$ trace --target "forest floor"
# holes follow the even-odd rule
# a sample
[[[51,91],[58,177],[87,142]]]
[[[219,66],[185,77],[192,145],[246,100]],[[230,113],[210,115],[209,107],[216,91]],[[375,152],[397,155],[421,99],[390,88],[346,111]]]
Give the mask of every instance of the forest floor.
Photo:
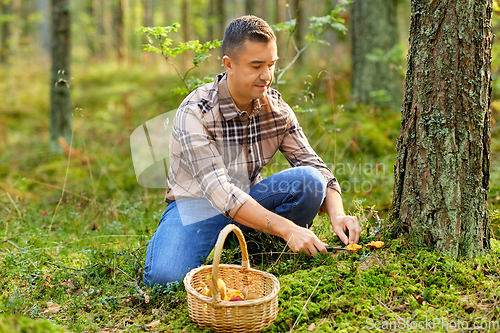
[[[0,208],[0,332],[15,332],[24,329],[29,332],[144,332],[210,332],[193,323],[188,316],[186,293],[183,284],[175,283],[155,292],[143,286],[140,280],[147,244],[165,207],[163,200],[164,189],[148,189],[138,186],[130,153],[129,136],[136,127],[159,114],[175,109],[183,97],[171,97],[172,80],[156,73],[135,68],[121,69],[116,66],[92,66],[87,70],[76,68],[72,92],[75,108],[72,154],[51,155],[48,151],[49,127],[47,70],[34,69],[15,74],[0,69],[0,95],[9,97],[0,106]],[[455,260],[428,249],[403,235],[389,237],[390,226],[384,221],[391,201],[396,140],[399,133],[400,112],[348,105],[348,80],[341,76],[335,84],[335,101],[330,101],[332,87],[320,79],[312,79],[316,111],[297,114],[314,148],[335,171],[344,191],[344,206],[364,223],[360,245],[376,239],[386,242],[382,249],[320,255],[310,258],[289,252],[284,243],[267,239],[248,239],[261,250],[250,257],[252,266],[275,275],[281,283],[278,318],[267,332],[383,332],[390,331],[413,332],[498,332],[500,323],[500,245],[499,238],[500,165],[499,161],[500,141],[496,130],[493,134],[491,182],[489,197],[493,236],[491,251],[472,260]],[[340,245],[326,218],[316,217],[313,229],[321,239],[333,246]],[[241,254],[236,241],[227,241],[221,262],[239,264]],[[292,87],[282,92],[291,105],[303,103],[299,96],[305,87]],[[267,175],[287,167],[284,157],[277,157],[263,173]],[[379,223],[376,216],[382,219],[380,232],[371,235]]]

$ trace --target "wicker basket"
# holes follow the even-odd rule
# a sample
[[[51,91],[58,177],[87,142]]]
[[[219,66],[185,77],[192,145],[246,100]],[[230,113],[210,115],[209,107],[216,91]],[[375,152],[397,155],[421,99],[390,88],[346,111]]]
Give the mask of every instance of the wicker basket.
[[[220,232],[215,248],[213,265],[207,265],[191,270],[184,278],[185,287],[187,291],[189,315],[192,321],[204,326],[211,327],[220,332],[258,332],[272,324],[278,313],[278,295],[280,287],[279,281],[272,274],[258,270],[249,267],[247,247],[242,232],[237,226],[230,224]],[[219,264],[223,245],[227,235],[233,230],[238,238],[242,254],[242,265]],[[240,301],[221,301],[217,281],[219,277],[223,280],[228,288],[242,290],[246,287],[249,292],[255,293],[261,297],[255,299]],[[213,289],[212,297],[205,296],[199,292],[205,285],[208,275],[212,280]]]

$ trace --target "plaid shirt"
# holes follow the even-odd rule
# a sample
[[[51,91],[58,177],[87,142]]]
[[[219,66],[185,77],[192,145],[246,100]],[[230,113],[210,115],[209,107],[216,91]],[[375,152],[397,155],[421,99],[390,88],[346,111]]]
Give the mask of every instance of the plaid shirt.
[[[261,180],[260,172],[272,158],[279,149],[292,166],[313,166],[323,174],[329,187],[341,193],[340,186],[330,170],[309,144],[292,110],[283,100],[279,92],[269,87],[265,105],[259,100],[254,100],[252,112],[246,118],[246,113],[238,109],[229,93],[226,72],[217,76],[214,82],[199,88],[186,97],[177,111],[173,125],[170,144],[170,163],[165,201],[170,202],[183,197],[208,199],[213,207],[231,219],[249,197],[249,188]]]

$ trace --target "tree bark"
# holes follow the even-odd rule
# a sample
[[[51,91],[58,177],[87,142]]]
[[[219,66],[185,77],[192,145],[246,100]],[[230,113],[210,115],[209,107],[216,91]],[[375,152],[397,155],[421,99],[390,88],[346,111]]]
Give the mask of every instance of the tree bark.
[[[0,38],[0,63],[7,63],[9,56],[9,52],[10,46],[9,48],[10,30],[10,20],[3,20],[0,27],[1,31]],[[0,6],[2,15],[11,15],[12,11],[11,2],[0,1]]]
[[[401,97],[402,93],[397,65],[391,64],[390,60],[384,59],[383,55],[379,55],[379,60],[368,59],[369,54],[376,55],[377,49],[382,51],[385,56],[398,42],[397,15],[397,6],[398,0],[355,0],[352,5],[351,16],[352,68],[351,89],[352,101],[356,103],[389,106],[395,109],[399,109],[401,105]]]
[[[70,74],[71,49],[70,34],[70,19],[69,0],[52,0],[52,30],[51,53],[52,62],[51,81],[51,101],[50,116],[51,120],[50,137],[50,151],[57,153],[62,152],[62,149],[58,142],[59,137],[63,137],[69,145],[71,138],[72,114],[72,105],[69,92]]]
[[[397,146],[398,155],[395,170],[395,182],[393,196],[392,217],[403,230],[408,232],[416,242],[447,253],[454,257],[472,258],[491,246],[486,198],[489,186],[491,122],[490,103],[491,92],[492,0],[459,0],[443,1],[411,0],[412,10],[405,94],[400,137]]]

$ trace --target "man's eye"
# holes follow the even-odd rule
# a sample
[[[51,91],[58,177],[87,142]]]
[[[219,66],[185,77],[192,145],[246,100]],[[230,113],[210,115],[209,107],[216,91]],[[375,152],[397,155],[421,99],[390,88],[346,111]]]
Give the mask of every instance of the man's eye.
[[[258,69],[261,67],[259,66],[253,66],[253,68]]]

